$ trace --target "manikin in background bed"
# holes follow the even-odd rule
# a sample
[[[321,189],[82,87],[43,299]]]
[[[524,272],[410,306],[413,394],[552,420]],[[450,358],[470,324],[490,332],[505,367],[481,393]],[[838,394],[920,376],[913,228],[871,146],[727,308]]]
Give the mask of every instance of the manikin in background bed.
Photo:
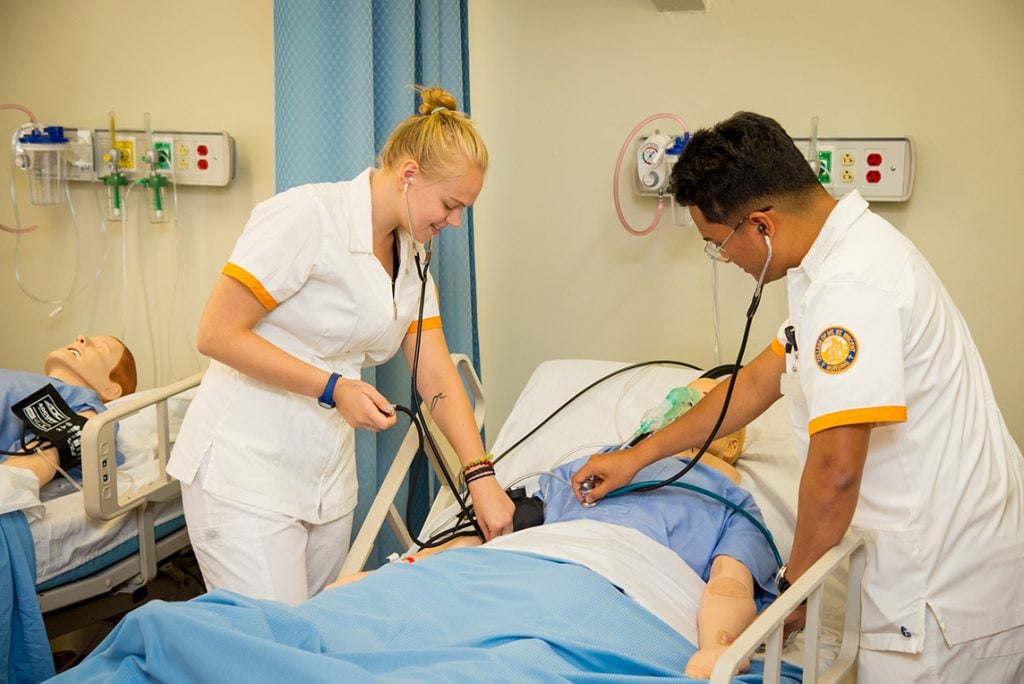
[[[555,469],[556,477],[543,477],[539,494],[545,503],[545,524],[493,540],[482,546],[421,555],[416,562],[396,562],[374,572],[348,578],[295,608],[219,590],[184,604],[152,603],[128,615],[88,659],[65,675],[74,682],[157,675],[166,682],[198,678],[212,671],[225,680],[259,677],[319,681],[474,681],[506,678],[518,681],[578,680],[585,675],[615,674],[685,681],[684,673],[706,677],[721,651],[776,594],[772,578],[777,566],[768,540],[744,515],[700,493],[676,488],[626,494],[589,509],[581,507],[566,481],[587,459],[583,458]],[[762,520],[752,497],[721,472],[701,462],[687,476],[687,481],[722,496]],[[670,457],[645,469],[636,480],[661,479],[676,472],[684,461]],[[759,681],[759,662],[741,681]],[[799,672],[785,665],[787,682],[799,677]],[[702,654],[691,660],[699,640]]]
[[[36,571],[32,536],[24,509],[39,510],[39,488],[53,478],[59,456],[54,447],[29,455],[0,455],[0,593],[8,602],[0,602],[3,618],[0,623],[11,627],[0,631],[0,681],[37,681],[54,673],[54,666],[36,595]],[[106,409],[104,403],[135,391],[137,379],[134,359],[130,351],[116,338],[106,336],[86,337],[80,335],[69,345],[48,353],[44,365],[45,375],[24,371],[0,370],[0,450],[17,453],[24,451],[21,420],[11,411],[12,407],[47,385],[52,385],[69,409],[86,418]],[[80,472],[80,452],[76,461],[61,456],[62,466],[73,475]],[[36,437],[29,431],[24,440],[31,447]]]
[[[11,410],[14,405],[48,384],[52,385],[67,405],[80,416],[87,418],[105,410],[106,403],[135,391],[137,383],[137,373],[134,358],[130,350],[118,339],[110,336],[88,336],[78,335],[71,344],[48,352],[44,362],[44,375],[27,371],[0,369],[0,447],[4,452],[19,453],[23,451],[22,434],[23,423]],[[0,454],[0,462],[8,466],[26,469],[34,473],[42,486],[55,475],[56,450],[48,449],[42,452],[26,455]],[[35,437],[30,430],[26,438],[30,446]],[[79,465],[64,463],[65,469]]]

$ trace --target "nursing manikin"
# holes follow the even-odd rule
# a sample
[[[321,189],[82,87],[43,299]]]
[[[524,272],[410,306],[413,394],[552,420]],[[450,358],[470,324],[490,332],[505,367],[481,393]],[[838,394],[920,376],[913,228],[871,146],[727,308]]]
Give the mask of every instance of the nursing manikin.
[[[57,463],[66,471],[76,469],[80,461],[80,454],[67,456],[52,445],[37,451],[39,436],[11,410],[33,396],[39,397],[35,403],[46,402],[51,399],[39,393],[50,385],[69,410],[84,420],[105,410],[105,403],[136,391],[137,375],[134,357],[128,348],[116,338],[109,336],[77,336],[69,345],[48,352],[44,364],[44,374],[18,370],[0,369],[0,450],[0,464],[31,471],[42,486],[55,476]]]

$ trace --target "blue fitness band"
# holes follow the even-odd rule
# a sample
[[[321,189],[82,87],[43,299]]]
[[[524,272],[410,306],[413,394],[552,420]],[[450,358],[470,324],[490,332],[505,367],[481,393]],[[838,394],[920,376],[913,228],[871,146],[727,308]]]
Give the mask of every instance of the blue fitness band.
[[[321,395],[318,399],[318,404],[325,409],[334,409],[336,405],[333,399],[333,395],[336,384],[341,377],[340,373],[332,373],[329,378]]]

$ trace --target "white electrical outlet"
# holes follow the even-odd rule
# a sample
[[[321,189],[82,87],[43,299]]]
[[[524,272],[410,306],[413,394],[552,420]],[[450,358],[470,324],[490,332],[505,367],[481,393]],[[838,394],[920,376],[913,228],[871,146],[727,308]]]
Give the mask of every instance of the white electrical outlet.
[[[912,140],[907,137],[892,138],[818,138],[819,181],[833,197],[839,198],[856,189],[867,201],[907,201],[912,193],[914,177],[914,160]],[[794,142],[808,159],[810,154],[810,140],[806,138],[795,138]],[[832,168],[825,179],[822,175],[826,156]]]

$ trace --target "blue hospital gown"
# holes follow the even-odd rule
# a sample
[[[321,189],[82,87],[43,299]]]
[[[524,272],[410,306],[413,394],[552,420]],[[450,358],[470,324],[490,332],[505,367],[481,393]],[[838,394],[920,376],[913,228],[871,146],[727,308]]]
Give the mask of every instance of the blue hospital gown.
[[[705,495],[676,487],[666,487],[647,493],[636,492],[604,499],[591,509],[581,506],[572,491],[562,481],[549,477],[541,479],[540,497],[545,501],[545,523],[579,520],[594,520],[636,529],[674,551],[705,581],[709,579],[712,562],[719,555],[729,556],[743,563],[751,572],[756,584],[755,599],[759,612],[777,596],[777,589],[773,579],[778,567],[767,539],[751,522],[731,508]],[[763,525],[763,517],[751,494],[711,467],[699,463],[679,481],[706,489],[740,506]],[[670,456],[639,470],[633,482],[662,480],[676,473],[687,461]],[[588,461],[588,455],[557,468],[555,472],[567,480]]]

